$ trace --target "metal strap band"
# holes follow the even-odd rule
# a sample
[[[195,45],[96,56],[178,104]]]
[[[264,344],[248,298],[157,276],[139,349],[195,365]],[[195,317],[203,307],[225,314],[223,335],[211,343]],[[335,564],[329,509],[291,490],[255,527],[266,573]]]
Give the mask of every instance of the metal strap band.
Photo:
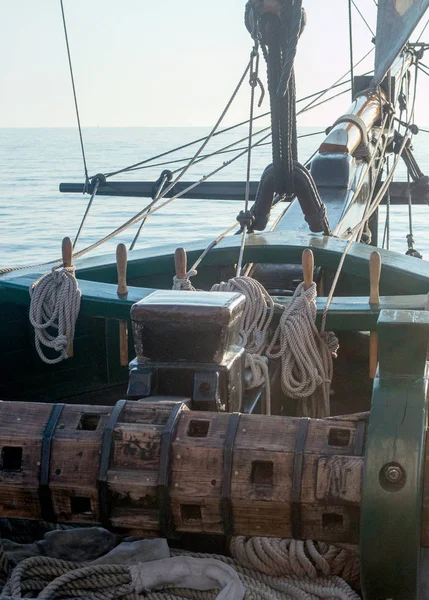
[[[291,501],[291,515],[292,537],[295,539],[302,539],[301,497],[302,477],[304,452],[310,419],[308,418],[301,418],[299,424],[294,453],[292,480]]]
[[[241,413],[232,413],[229,418],[225,441],[223,456],[223,469],[221,495],[220,510],[223,523],[224,534],[229,536],[234,534],[234,518],[231,497],[231,485],[233,458],[233,450],[240,417]]]
[[[357,424],[355,438],[354,448],[353,452],[355,456],[363,456],[364,452],[364,443],[366,428],[366,421],[360,420]]]
[[[127,401],[123,399],[117,402],[108,419],[103,432],[98,481],[97,483],[98,487],[99,507],[100,521],[106,527],[110,526],[110,513],[108,499],[108,492],[107,477],[110,461],[113,437],[113,432],[117,424],[119,418],[125,406]]]
[[[174,537],[175,525],[171,507],[171,500],[169,492],[170,474],[171,446],[178,423],[180,414],[185,405],[179,401],[171,411],[161,437],[159,467],[157,487],[157,496],[159,508],[159,515],[160,531],[164,537]]]
[[[60,403],[54,405],[52,409],[42,437],[39,485],[39,496],[40,510],[42,519],[48,522],[56,522],[56,518],[52,501],[52,497],[49,485],[50,466],[51,458],[52,442],[56,427],[63,410],[64,404]]]

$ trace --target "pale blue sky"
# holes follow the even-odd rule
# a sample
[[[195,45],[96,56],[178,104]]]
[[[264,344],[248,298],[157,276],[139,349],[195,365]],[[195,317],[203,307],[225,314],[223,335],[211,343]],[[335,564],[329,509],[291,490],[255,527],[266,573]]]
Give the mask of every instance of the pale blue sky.
[[[64,0],[81,117],[84,126],[188,126],[209,125],[216,119],[242,72],[249,55],[251,41],[243,23],[244,0]],[[59,0],[1,0],[0,41],[0,127],[48,127],[75,126],[75,119]],[[303,0],[308,16],[308,25],[301,39],[296,63],[298,96],[306,95],[327,86],[347,70],[349,66],[347,0]],[[347,109],[351,97],[347,94],[326,107],[309,112],[299,120],[302,125],[327,125]],[[355,59],[360,58],[370,47],[371,35],[355,11]],[[421,75],[416,123],[428,124],[427,101],[429,94],[429,78]],[[229,123],[246,118],[248,113],[248,84],[225,120]],[[375,30],[375,8],[373,0],[357,0],[357,4]],[[372,69],[373,55],[356,72]]]

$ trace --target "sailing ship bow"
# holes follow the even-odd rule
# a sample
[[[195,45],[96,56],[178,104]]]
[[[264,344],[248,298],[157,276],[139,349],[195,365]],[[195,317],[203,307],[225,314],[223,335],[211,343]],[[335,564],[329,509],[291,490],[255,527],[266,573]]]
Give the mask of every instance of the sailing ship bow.
[[[378,86],[384,78],[398,55],[409,38],[429,6],[429,0],[379,0],[378,7],[376,38],[374,83]]]

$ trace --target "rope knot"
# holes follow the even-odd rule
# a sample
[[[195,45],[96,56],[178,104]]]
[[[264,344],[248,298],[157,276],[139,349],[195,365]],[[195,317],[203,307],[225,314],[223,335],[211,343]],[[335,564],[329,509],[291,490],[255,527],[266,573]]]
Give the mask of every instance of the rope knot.
[[[53,340],[52,348],[57,352],[62,353],[66,350],[67,350],[69,343],[68,339],[66,335],[59,335],[58,337]]]
[[[198,272],[196,269],[190,269],[186,274],[185,278],[179,278],[176,276],[173,277],[173,290],[190,291],[196,291],[191,282],[189,278],[196,276]]]

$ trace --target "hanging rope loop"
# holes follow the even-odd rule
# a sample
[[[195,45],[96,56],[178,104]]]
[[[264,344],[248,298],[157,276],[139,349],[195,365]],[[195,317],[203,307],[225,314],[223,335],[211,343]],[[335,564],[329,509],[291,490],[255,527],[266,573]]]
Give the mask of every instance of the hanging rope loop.
[[[29,291],[31,297],[29,318],[35,332],[35,346],[41,360],[47,364],[56,364],[68,358],[67,349],[73,341],[76,321],[80,310],[81,294],[75,274],[75,266],[52,268],[51,272],[44,275],[32,284]],[[52,349],[60,355],[55,358],[47,358],[42,346]],[[53,330],[57,330],[57,334],[53,334]]]
[[[265,353],[269,358],[281,360],[281,383],[283,392],[288,396],[302,401],[300,409],[302,416],[322,417],[329,416],[330,412],[329,403],[329,392],[333,371],[332,359],[339,347],[338,340],[331,331],[320,336],[316,324],[317,306],[316,308],[317,287],[314,281],[306,291],[303,282],[297,286],[291,302],[285,309],[282,314],[277,328]],[[318,387],[322,390],[322,402],[310,400]]]

